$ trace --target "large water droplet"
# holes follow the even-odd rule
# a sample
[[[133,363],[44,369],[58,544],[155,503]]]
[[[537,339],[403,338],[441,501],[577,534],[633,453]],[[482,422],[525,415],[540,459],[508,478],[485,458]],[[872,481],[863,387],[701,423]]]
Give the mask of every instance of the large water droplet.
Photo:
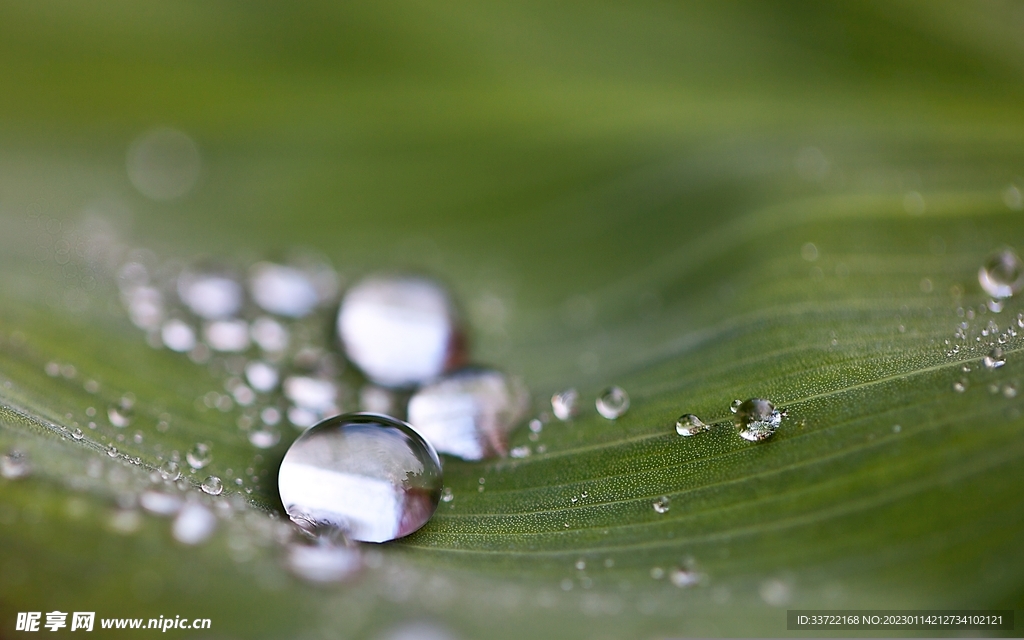
[[[579,392],[574,388],[570,388],[554,394],[551,399],[552,411],[559,420],[566,421],[572,419],[579,411]]]
[[[279,315],[294,318],[300,318],[309,314],[319,302],[319,297],[313,282],[305,272],[297,268],[265,262],[261,262],[253,266],[250,271],[250,291],[255,302],[266,311]]]
[[[222,494],[223,489],[223,484],[220,478],[216,476],[208,476],[203,482],[200,487],[203,492],[214,496]]]
[[[979,270],[978,278],[982,287],[987,293],[995,298],[1008,298],[1020,292],[1024,287],[1024,264],[1018,256],[1011,249],[1005,248],[991,255]]]
[[[192,469],[201,469],[208,465],[212,460],[212,453],[209,445],[202,443],[196,443],[193,447],[186,455],[186,460]]]
[[[508,452],[507,437],[512,428],[524,417],[529,405],[529,396],[524,386],[517,380],[491,369],[470,367],[449,375],[420,389],[410,400],[408,406],[408,419],[415,429],[429,441],[437,451],[470,460],[476,460],[497,455],[504,455]]]
[[[736,408],[735,421],[740,437],[755,442],[764,440],[772,436],[780,424],[783,416],[781,412],[777,411],[770,401],[757,398],[753,398],[742,402]]]
[[[607,419],[614,420],[626,413],[630,405],[629,397],[625,390],[617,386],[611,386],[604,390],[599,396],[596,401],[596,407],[598,412]]]
[[[25,477],[31,473],[31,466],[26,455],[15,449],[0,457],[0,477],[11,480]]]
[[[437,377],[444,372],[462,364],[465,358],[465,345],[459,319],[448,293],[440,284],[426,278],[411,276],[371,276],[358,283],[345,294],[339,312],[337,323],[339,337],[347,357],[373,381],[384,386],[401,387],[415,385]]]
[[[710,425],[704,424],[695,414],[683,414],[677,421],[675,428],[677,433],[682,436],[692,436],[710,430]]]
[[[211,320],[226,318],[238,312],[242,305],[243,297],[242,288],[235,279],[225,274],[184,271],[179,276],[177,286],[179,297],[186,306],[199,317]]]
[[[216,516],[206,507],[199,503],[191,502],[183,507],[175,519],[172,526],[172,535],[177,541],[187,545],[197,545],[207,540],[216,530],[217,522]]]
[[[666,496],[661,496],[652,503],[653,510],[660,514],[664,514],[670,510],[670,498]]]
[[[983,364],[987,370],[994,370],[1005,365],[1006,361],[1003,349],[997,346],[992,349],[989,354],[983,358]]]
[[[280,497],[289,516],[302,526],[336,527],[354,541],[382,542],[405,536],[423,526],[434,512],[440,499],[442,484],[440,461],[432,446],[408,425],[388,417],[374,414],[347,414],[325,420],[302,434],[291,446],[285,456],[279,471]]]

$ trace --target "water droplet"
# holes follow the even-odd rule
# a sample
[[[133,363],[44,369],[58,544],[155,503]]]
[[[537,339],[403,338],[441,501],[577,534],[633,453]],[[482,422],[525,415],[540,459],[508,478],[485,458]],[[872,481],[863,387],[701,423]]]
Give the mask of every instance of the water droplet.
[[[158,515],[168,516],[173,515],[179,511],[183,503],[182,499],[179,496],[159,491],[150,490],[142,492],[139,496],[139,505],[148,512]]]
[[[582,571],[586,569],[586,563],[584,559],[578,559],[575,564],[575,568],[580,571]]]
[[[995,298],[1008,298],[1020,292],[1024,287],[1024,264],[1018,256],[1011,249],[1005,248],[991,255],[979,270],[978,278],[982,287],[987,293]]]
[[[161,465],[159,472],[164,481],[175,482],[181,477],[180,465],[176,462],[172,460],[168,460]]]
[[[216,351],[235,353],[246,351],[250,344],[249,327],[245,320],[235,319],[231,320],[218,320],[207,323],[204,327],[204,338],[209,347]]]
[[[22,452],[15,450],[11,450],[0,458],[0,477],[10,480],[19,479],[28,476],[32,470],[27,456]]]
[[[1009,398],[1007,399],[1016,397],[1018,393],[1018,389],[1016,383],[1011,382],[1004,385],[1002,392],[1003,392],[1004,397]]]
[[[258,429],[250,432],[248,438],[251,444],[256,447],[262,449],[268,449],[274,447],[280,440],[280,435],[276,430],[270,429]]]
[[[994,313],[1000,313],[1003,309],[1005,304],[1005,300],[998,299],[992,298],[994,299],[989,299],[986,303],[987,308]]]
[[[74,428],[71,432],[71,437],[76,440],[82,440],[84,436],[83,431],[79,428]]]
[[[288,347],[290,340],[290,335],[287,329],[279,322],[269,317],[260,317],[253,322],[250,331],[252,339],[263,351],[274,354],[282,352]]]
[[[735,399],[730,406],[730,411],[735,414],[738,410],[742,403],[741,399]]]
[[[669,574],[669,578],[673,585],[680,588],[688,588],[698,586],[702,581],[704,575],[694,570],[678,567],[674,567]]]
[[[179,275],[177,286],[179,297],[182,301],[195,315],[208,320],[216,320],[231,317],[240,310],[243,300],[242,287],[229,275],[221,273],[204,273],[187,270]]]
[[[107,448],[106,452],[109,457],[113,458],[117,458],[119,454],[118,449],[112,445]]]
[[[287,544],[285,565],[298,578],[317,584],[328,584],[342,582],[355,576],[362,567],[362,557],[357,547],[347,543],[342,536],[338,535],[335,541],[329,536],[320,536],[314,540],[301,540]]]
[[[617,386],[611,386],[604,390],[599,396],[596,401],[596,407],[598,412],[607,419],[613,420],[625,414],[630,405],[629,397],[625,390]]]
[[[476,460],[508,453],[508,434],[524,416],[529,407],[529,395],[520,381],[495,370],[479,367],[469,367],[448,375],[423,387],[413,395],[408,404],[408,422],[440,452],[470,460]]]
[[[203,468],[209,464],[212,460],[212,453],[209,445],[202,443],[196,443],[186,455],[186,460],[191,468],[198,470]]]
[[[677,421],[675,428],[677,433],[681,436],[692,436],[710,430],[711,426],[702,422],[698,417],[693,414],[683,414]]]
[[[335,410],[335,404],[337,396],[337,389],[334,383],[329,380],[303,376],[291,376],[284,380],[283,387],[285,396],[298,406],[315,413],[318,417]]]
[[[983,364],[987,370],[994,370],[1005,365],[1006,361],[1003,349],[997,346],[992,349],[989,354],[983,358]]]
[[[804,260],[811,262],[817,260],[819,253],[815,244],[807,241],[801,248],[801,255]]]
[[[378,276],[366,277],[346,292],[340,308],[337,321],[338,335],[347,356],[372,382],[391,387],[404,387],[422,383],[462,364],[465,359],[465,342],[459,318],[447,291],[435,281],[415,276]]]
[[[172,535],[178,542],[188,545],[197,545],[207,540],[216,531],[217,519],[211,510],[201,504],[194,502],[190,502],[183,507],[175,519],[172,526]]]
[[[355,541],[382,542],[405,536],[423,526],[433,514],[440,498],[442,485],[440,461],[432,446],[408,425],[388,417],[372,414],[347,414],[325,420],[299,436],[286,453],[279,472],[280,497],[289,516],[297,522],[338,528]]]
[[[660,567],[653,567],[650,571],[651,577],[656,580],[659,580],[663,578],[665,574],[664,569]]]
[[[754,442],[765,440],[772,436],[780,424],[783,416],[781,412],[776,410],[773,404],[768,400],[753,398],[740,403],[736,408],[735,423],[741,438]]]
[[[553,395],[551,400],[552,410],[556,418],[562,421],[566,421],[571,419],[579,413],[579,394],[576,389],[570,388],[557,393]]]
[[[201,485],[202,492],[216,496],[221,494],[223,490],[223,484],[220,478],[216,476],[208,476]]]
[[[277,386],[279,379],[278,371],[275,367],[263,361],[257,360],[249,362],[245,368],[245,376],[252,388],[259,392],[265,393],[271,391]]]
[[[169,200],[181,197],[189,193],[196,184],[200,174],[201,162],[199,150],[194,141],[186,134],[176,129],[168,127],[159,127],[147,132],[132,142],[127,153],[127,172],[132,185],[141,193],[152,200]]]
[[[652,506],[655,512],[662,514],[667,513],[670,508],[670,499],[666,496],[661,496],[652,503]]]
[[[255,303],[268,312],[292,318],[300,318],[309,314],[320,301],[318,293],[310,277],[302,270],[294,267],[262,262],[253,266],[250,271],[250,290]]]
[[[138,531],[142,525],[142,519],[140,515],[136,510],[128,509],[122,509],[114,512],[111,516],[108,522],[109,528],[116,533],[124,535],[129,535]]]
[[[193,349],[196,344],[196,336],[193,328],[181,320],[177,319],[171,319],[164,323],[161,329],[161,338],[164,345],[171,350],[181,353],[185,353]]]
[[[509,452],[510,457],[519,459],[528,457],[532,454],[531,448],[527,445],[523,445],[516,447],[512,448]]]
[[[790,602],[791,596],[791,588],[784,582],[778,579],[766,580],[761,586],[759,590],[762,600],[771,606],[779,607],[784,606]]]
[[[454,498],[454,495],[450,487],[444,487],[441,496],[441,501],[447,503],[451,502]]]
[[[124,396],[117,405],[109,405],[107,414],[109,422],[114,426],[120,428],[124,428],[130,425],[134,413],[133,409],[134,403],[128,396]]]
[[[163,297],[159,290],[148,286],[137,286],[122,291],[122,301],[128,311],[131,321],[138,327],[145,330],[156,330],[164,319],[164,310]]]

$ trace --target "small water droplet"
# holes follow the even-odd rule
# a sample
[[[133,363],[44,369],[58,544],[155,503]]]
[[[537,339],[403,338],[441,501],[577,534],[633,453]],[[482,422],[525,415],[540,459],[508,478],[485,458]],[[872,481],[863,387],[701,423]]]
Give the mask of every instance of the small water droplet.
[[[290,340],[290,333],[279,321],[267,317],[260,317],[253,322],[250,331],[252,339],[263,351],[273,355],[283,352],[288,347]]]
[[[109,528],[116,533],[124,535],[129,535],[138,531],[142,525],[142,519],[138,511],[131,509],[120,509],[111,514],[108,524]]]
[[[665,496],[661,496],[652,503],[653,510],[660,514],[664,514],[670,510],[670,501],[669,497]]]
[[[208,476],[201,485],[202,491],[210,495],[220,495],[223,490],[223,484],[220,478],[216,476]]]
[[[274,447],[280,440],[280,433],[273,429],[257,429],[249,432],[248,438],[251,444],[256,447],[262,449],[268,449]]]
[[[596,401],[596,407],[598,412],[607,419],[613,420],[624,415],[629,408],[630,404],[630,400],[628,395],[625,390],[617,386],[612,386],[605,389],[599,396]]]
[[[508,433],[519,423],[529,408],[529,395],[525,387],[518,379],[509,377],[497,370],[479,367],[469,367],[445,376],[421,388],[408,400],[408,422],[441,453],[452,455],[468,460],[476,460],[508,453]]]
[[[107,414],[110,422],[113,426],[120,428],[124,428],[130,425],[134,412],[133,408],[134,403],[128,396],[124,396],[116,405],[109,405]]]
[[[203,333],[206,344],[215,351],[233,353],[243,352],[250,346],[249,326],[245,320],[237,319],[222,319],[207,323],[204,327]]]
[[[208,320],[216,320],[231,317],[240,310],[243,300],[243,291],[236,279],[225,273],[203,273],[186,270],[179,275],[177,286],[179,298],[195,315]]]
[[[406,387],[426,382],[462,364],[466,357],[465,341],[459,316],[446,289],[434,280],[415,276],[389,276],[378,275],[365,278],[347,291],[339,309],[337,324],[338,335],[347,356],[372,382],[389,387]]]
[[[738,410],[742,403],[741,399],[735,399],[730,405],[730,411],[735,414]]]
[[[978,278],[982,287],[987,293],[995,298],[1008,298],[1020,292],[1024,287],[1024,264],[1018,256],[1010,248],[1005,248],[996,252],[989,257],[979,270]]]
[[[196,337],[194,329],[186,323],[179,319],[170,319],[164,323],[161,329],[161,340],[166,347],[176,352],[182,353],[186,353],[194,348],[196,344]]]
[[[197,545],[207,540],[216,530],[217,522],[216,516],[206,507],[198,503],[190,502],[181,509],[174,521],[172,527],[172,535],[178,542],[188,545]]]
[[[578,559],[575,564],[575,568],[580,571],[582,571],[586,569],[586,563],[584,559]]]
[[[994,313],[1000,313],[1003,309],[1005,304],[1004,300],[997,299],[993,298],[994,299],[989,299],[986,303],[987,308]]]
[[[302,376],[292,376],[284,379],[283,388],[285,396],[297,406],[314,413],[319,417],[336,409],[337,389],[333,382],[325,379]]]
[[[109,457],[114,458],[118,457],[119,453],[116,447],[111,445],[107,448],[106,452]]]
[[[81,440],[85,436],[80,428],[74,428],[71,432],[71,437],[76,440]]]
[[[518,459],[525,458],[531,455],[532,452],[530,447],[526,445],[516,447],[512,448],[509,452],[510,457]]]
[[[1002,390],[1004,397],[1009,398],[1007,399],[1016,397],[1018,393],[1018,389],[1016,383],[1011,382],[1004,385]]]
[[[757,398],[753,398],[745,401],[736,407],[736,416],[734,420],[739,434],[743,439],[754,442],[762,441],[772,436],[780,424],[784,413],[777,410],[770,401]]]
[[[1005,365],[1006,361],[1003,350],[997,346],[992,349],[989,354],[983,358],[983,364],[987,370],[994,370]]]
[[[250,269],[250,291],[255,302],[267,312],[292,318],[300,318],[309,314],[319,304],[320,298],[312,280],[304,271],[295,267],[275,264],[261,261]]]
[[[669,578],[673,585],[680,588],[688,588],[696,586],[700,584],[704,575],[694,570],[678,567],[674,567],[669,574]]]
[[[0,458],[0,477],[10,480],[19,479],[28,476],[31,472],[31,466],[27,456],[22,452],[15,450],[11,450]]]
[[[163,480],[170,482],[176,482],[181,476],[180,465],[176,462],[172,460],[168,460],[161,465],[159,472]]]
[[[454,499],[454,495],[450,487],[445,487],[442,491],[441,497],[441,501],[447,503],[451,502]]]
[[[658,580],[662,579],[665,574],[663,567],[654,567],[650,570],[650,574],[653,579]]]
[[[570,388],[554,394],[551,399],[552,410],[556,418],[562,421],[566,421],[571,419],[578,414],[579,408],[579,394],[576,389]]]
[[[341,534],[333,536],[321,535],[313,540],[300,540],[288,544],[285,563],[290,572],[298,578],[316,584],[329,584],[342,582],[355,576],[364,565],[358,548],[348,543]]]
[[[142,492],[139,496],[139,505],[148,512],[158,515],[169,516],[179,512],[183,502],[179,496],[161,491],[150,490]]]
[[[354,541],[383,542],[408,535],[425,524],[434,512],[440,499],[442,486],[440,461],[434,448],[408,424],[377,414],[347,414],[325,420],[300,435],[286,453],[279,472],[279,492],[287,513],[294,521],[340,529]]]
[[[212,460],[212,453],[209,445],[202,443],[196,443],[189,451],[186,455],[186,460],[191,468],[198,470],[203,468],[209,464]]]
[[[692,436],[710,430],[710,425],[704,424],[695,414],[683,414],[677,421],[675,428],[677,433],[681,436]]]
[[[808,242],[801,246],[801,257],[807,261],[812,262],[818,259],[819,253],[815,244],[811,242]]]

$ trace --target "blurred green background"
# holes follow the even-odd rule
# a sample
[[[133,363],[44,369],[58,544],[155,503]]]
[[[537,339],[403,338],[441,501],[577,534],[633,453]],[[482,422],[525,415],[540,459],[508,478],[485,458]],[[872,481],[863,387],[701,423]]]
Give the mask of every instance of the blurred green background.
[[[612,381],[631,382],[633,412],[612,427],[591,415],[548,440],[550,451],[588,451],[575,466],[537,456],[533,475],[511,463],[450,464],[449,484],[469,489],[483,472],[509,492],[465,497],[466,521],[438,519],[406,544],[387,547],[384,569],[353,587],[320,591],[286,581],[270,549],[242,569],[224,557],[223,544],[183,550],[168,540],[163,522],[149,522],[134,543],[67,515],[66,468],[57,463],[37,480],[0,485],[0,497],[35,516],[14,518],[0,557],[0,638],[12,633],[13,611],[78,602],[124,616],[213,610],[215,637],[380,636],[395,619],[430,619],[455,636],[647,637],[686,633],[783,635],[779,606],[1022,606],[1024,556],[1013,547],[1024,529],[1024,505],[1019,497],[1020,401],[1004,394],[952,395],[944,346],[958,324],[957,307],[985,305],[975,274],[986,254],[1003,244],[1024,246],[1019,200],[1024,172],[1024,4],[1017,2],[517,2],[465,3],[73,2],[0,2],[0,232],[3,335],[27,334],[30,348],[4,350],[0,372],[23,385],[3,402],[58,422],[90,402],[42,374],[47,359],[69,361],[148,406],[167,408],[186,425],[184,434],[147,432],[148,441],[181,447],[198,437],[217,438],[225,465],[252,457],[227,417],[196,415],[190,400],[215,384],[205,371],[174,355],[150,351],[126,321],[106,280],[76,305],[64,295],[81,284],[54,266],[35,236],[51,221],[74,222],[98,213],[127,241],[169,259],[211,254],[243,264],[305,246],[322,252],[347,279],[377,269],[422,268],[448,281],[468,313],[476,358],[522,375],[539,401],[571,383],[590,394]],[[627,517],[613,501],[583,519],[581,538],[568,540],[528,514],[568,488],[618,478],[625,502],[673,492],[707,506],[710,520],[619,532],[616,568],[590,592],[560,593],[577,557],[600,548],[603,526]],[[661,458],[677,440],[658,440],[685,409],[722,421],[731,397],[759,394],[805,407],[802,425],[836,432],[772,454],[717,437],[708,467],[690,473]],[[201,154],[200,180],[184,197],[149,200],[129,181],[125,157],[131,142],[158,125],[191,135]],[[649,570],[692,554],[707,567],[712,586],[692,594],[650,582]],[[41,459],[83,461],[88,454],[56,444],[8,411],[3,419],[11,439]],[[821,496],[736,514],[737,502],[771,493],[762,474],[793,469],[777,488],[820,487]],[[876,495],[887,505],[824,516],[794,533],[762,524],[781,513],[797,524],[833,501],[851,504]],[[895,423],[921,430],[920,443],[866,451],[860,446]],[[813,240],[823,259],[810,266],[800,247]],[[707,534],[702,542],[671,543],[673,532]],[[901,471],[891,465],[900,448],[917,453]],[[1017,301],[996,318],[1004,331],[1020,309]],[[1017,384],[1012,356],[998,383]],[[950,490],[971,507],[961,517],[951,505]],[[389,598],[404,578],[417,595]],[[154,594],[146,581],[177,570]],[[101,487],[79,499],[110,503]],[[772,599],[776,582],[797,595]],[[981,340],[960,355],[976,362]],[[836,469],[842,482],[828,484],[824,469]],[[980,424],[992,426],[981,439],[969,435]],[[256,502],[275,503],[272,486]],[[733,495],[715,482],[739,482]],[[460,546],[492,551],[477,558]]]

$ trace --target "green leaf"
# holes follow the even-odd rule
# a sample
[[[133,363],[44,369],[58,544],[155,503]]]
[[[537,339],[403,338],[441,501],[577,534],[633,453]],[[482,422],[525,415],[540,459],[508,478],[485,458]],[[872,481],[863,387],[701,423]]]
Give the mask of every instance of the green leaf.
[[[214,637],[374,637],[422,620],[462,637],[620,637],[784,634],[786,608],[1021,608],[1024,601],[1024,502],[1018,497],[1024,476],[1024,303],[1013,297],[996,313],[977,280],[979,266],[1004,244],[1022,248],[1020,54],[1015,35],[993,7],[853,3],[830,8],[622,5],[575,8],[538,5],[361,7],[91,6],[14,3],[1,11],[0,129],[0,450],[25,452],[33,470],[23,479],[0,479],[0,636],[12,632],[18,611],[96,611],[99,618],[211,618]],[[202,397],[224,387],[226,359],[204,365],[147,344],[118,301],[115,272],[129,249],[149,248],[160,262],[211,254],[242,266],[307,246],[328,255],[347,282],[376,269],[424,268],[449,282],[470,318],[474,358],[524,377],[539,417],[552,393],[574,385],[586,400],[573,422],[548,421],[534,440],[524,424],[511,437],[531,455],[477,463],[445,459],[445,482],[454,495],[423,529],[401,541],[363,549],[368,568],[350,583],[321,589],[292,578],[284,566],[275,475],[294,430],[269,452],[255,449],[237,424],[241,411],[208,408]],[[214,451],[211,466],[187,476],[193,495],[207,473],[226,479],[217,535],[195,548],[176,543],[164,518],[123,519],[162,460],[201,441]],[[191,196],[171,202],[148,202],[126,179],[122,154],[132,138],[162,122],[194,135],[203,153],[203,178]],[[774,437],[755,445],[736,436],[729,405],[750,397],[768,398],[787,413]],[[610,383],[630,393],[630,411],[612,422],[595,413],[592,400]],[[330,344],[331,309],[301,325],[311,340]],[[681,438],[673,425],[686,412],[714,426],[709,433]],[[131,425],[117,429],[106,415],[127,393],[135,397]],[[982,361],[998,342],[1006,365],[989,371]],[[353,406],[358,373],[343,372]]]

